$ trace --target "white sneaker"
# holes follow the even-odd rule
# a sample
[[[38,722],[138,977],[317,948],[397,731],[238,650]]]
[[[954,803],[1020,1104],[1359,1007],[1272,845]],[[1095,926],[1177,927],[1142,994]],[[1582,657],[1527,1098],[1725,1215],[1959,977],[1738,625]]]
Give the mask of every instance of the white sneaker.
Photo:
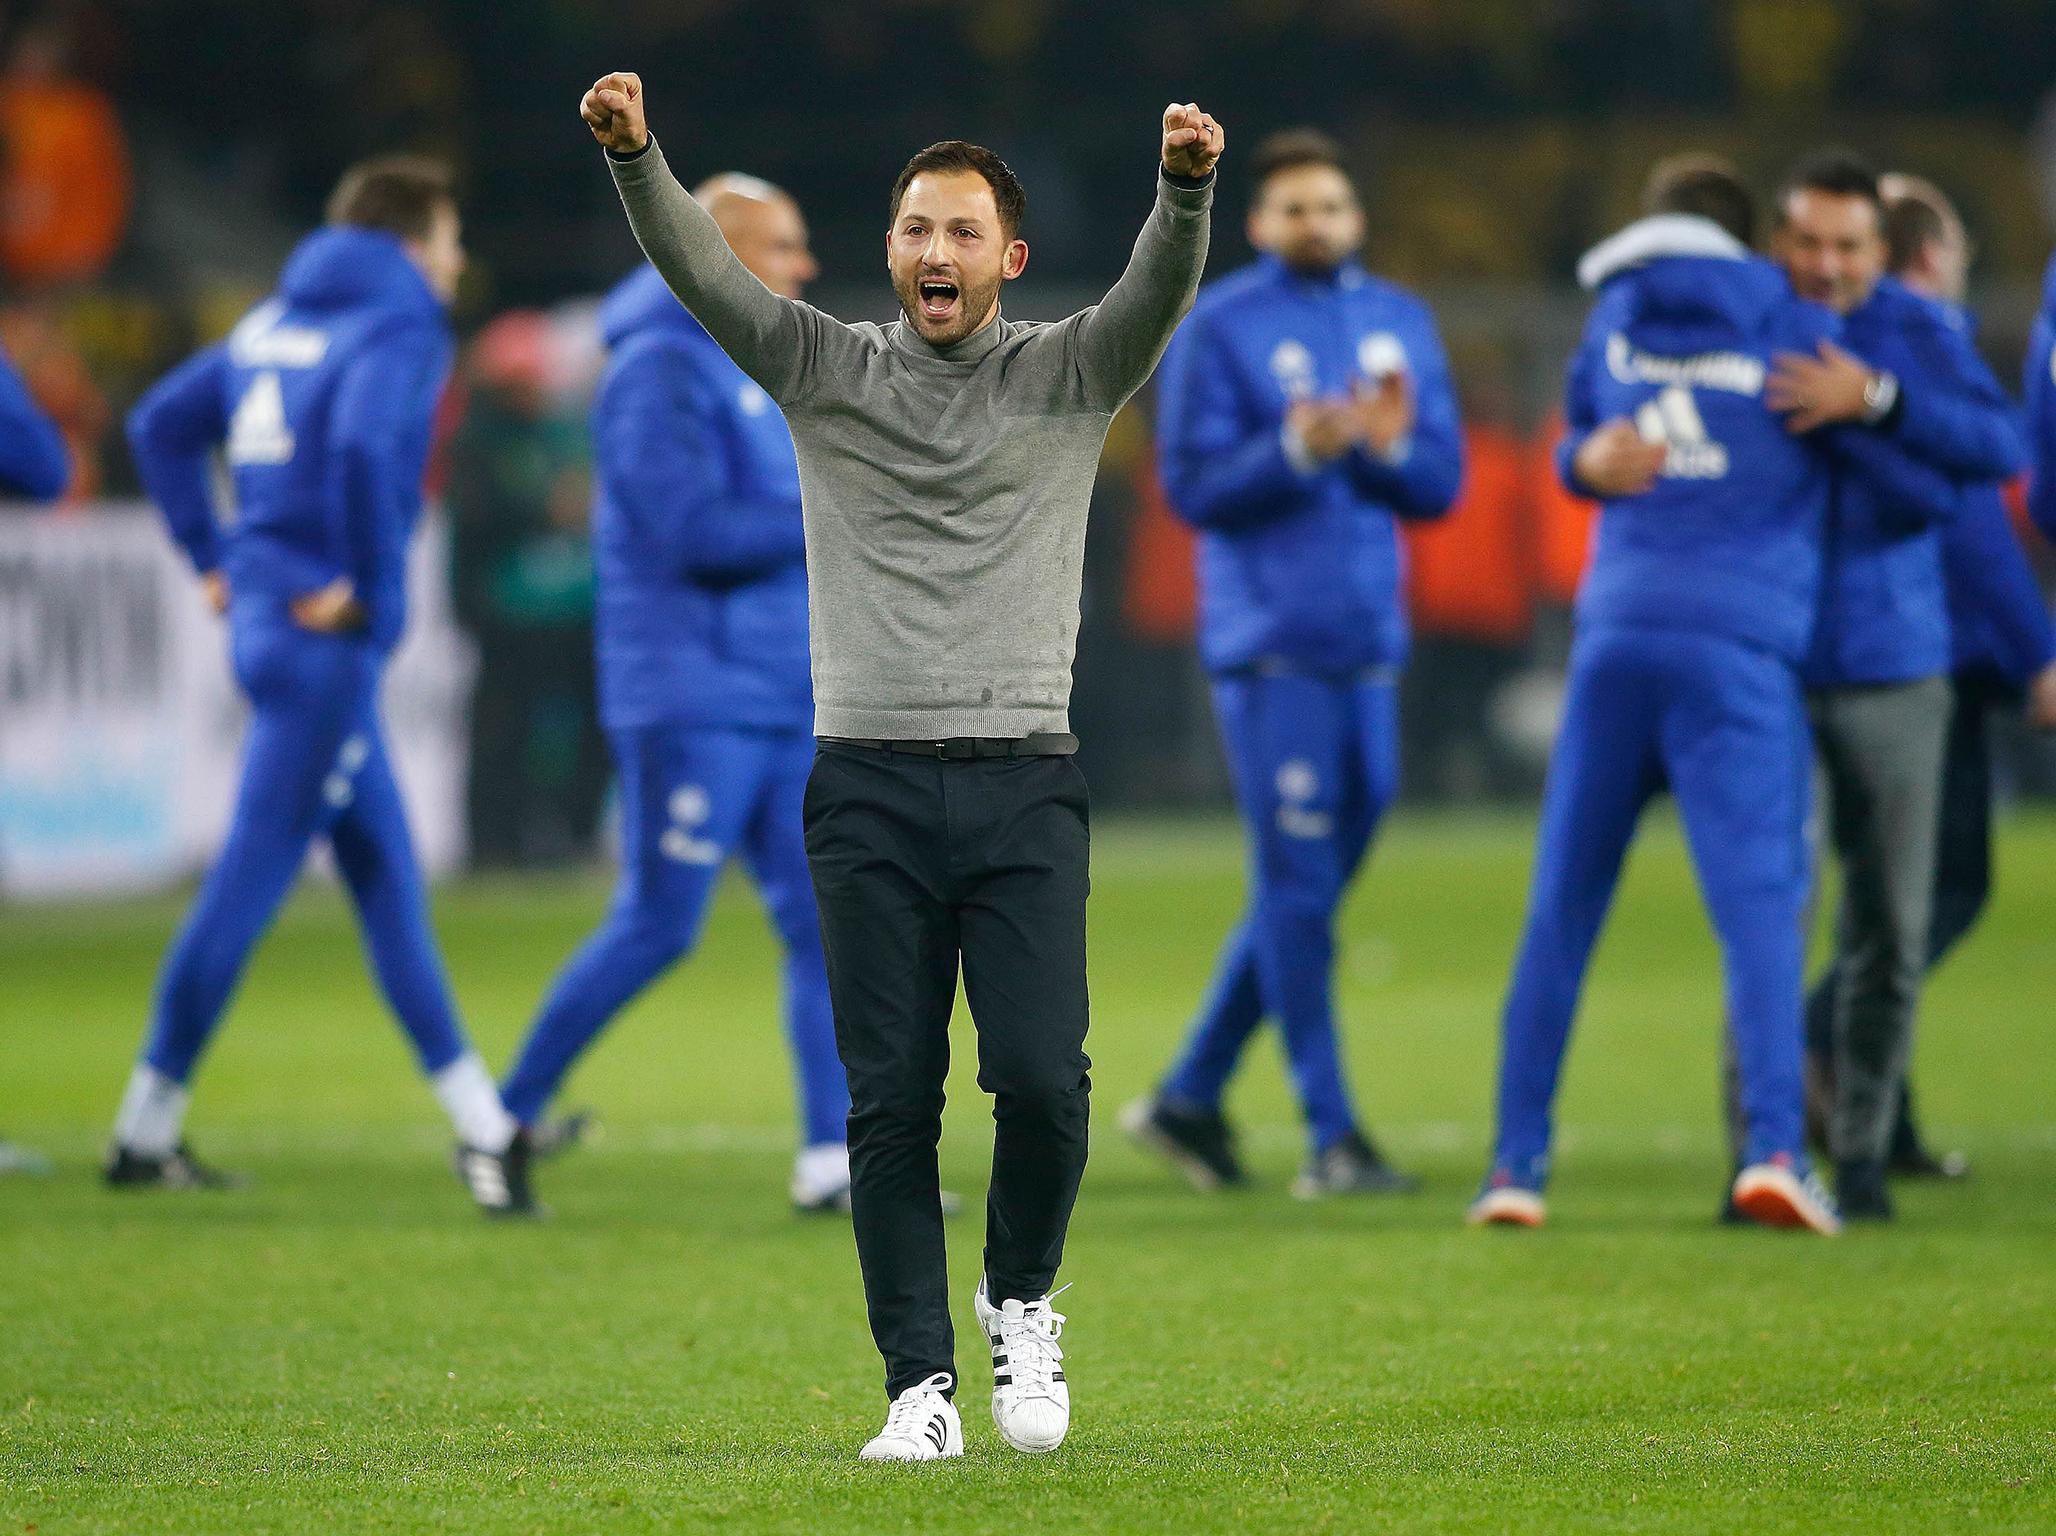
[[[1032,1454],[1055,1450],[1065,1438],[1069,1424],[1070,1402],[1058,1339],[1066,1319],[1052,1309],[1049,1296],[1026,1304],[1011,1298],[996,1308],[990,1303],[983,1278],[973,1299],[976,1317],[989,1342],[994,1366],[993,1419],[1002,1437],[1012,1448]]]
[[[954,1385],[947,1373],[937,1373],[901,1393],[892,1403],[883,1430],[863,1447],[859,1458],[863,1460],[908,1462],[957,1457],[964,1455],[961,1421],[957,1409],[944,1394]]]
[[[1842,1226],[1833,1201],[1817,1177],[1790,1154],[1780,1153],[1765,1162],[1750,1165],[1739,1172],[1731,1188],[1731,1202],[1748,1219],[1760,1225],[1779,1228],[1804,1228],[1826,1236],[1837,1235]]]
[[[1466,1224],[1473,1226],[1499,1225],[1539,1228],[1546,1222],[1546,1204],[1540,1191],[1517,1186],[1487,1187],[1466,1210]]]
[[[840,1143],[824,1143],[803,1148],[796,1156],[789,1191],[794,1207],[804,1212],[849,1212],[851,1183],[847,1145]]]

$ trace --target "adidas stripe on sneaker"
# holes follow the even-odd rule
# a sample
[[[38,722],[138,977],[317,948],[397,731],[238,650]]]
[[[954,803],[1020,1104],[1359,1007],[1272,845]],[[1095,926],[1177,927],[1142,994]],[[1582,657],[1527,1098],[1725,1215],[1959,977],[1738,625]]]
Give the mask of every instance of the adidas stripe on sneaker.
[[[912,1462],[957,1457],[964,1454],[961,1423],[957,1409],[946,1395],[954,1385],[951,1375],[938,1372],[900,1393],[892,1402],[884,1427],[860,1452],[861,1460]]]

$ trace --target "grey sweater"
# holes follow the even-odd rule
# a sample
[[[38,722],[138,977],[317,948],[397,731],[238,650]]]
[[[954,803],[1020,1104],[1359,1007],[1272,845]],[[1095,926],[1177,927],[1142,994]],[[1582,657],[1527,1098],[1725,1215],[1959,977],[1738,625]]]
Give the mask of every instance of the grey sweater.
[[[609,160],[636,237],[673,292],[731,357],[783,407],[795,441],[802,493],[817,734],[866,738],[1012,737],[1067,730],[1087,513],[1099,455],[1112,417],[1149,376],[1196,292],[1207,248],[1212,187],[1158,182],[1157,201],[1122,277],[1101,303],[1055,324],[995,321],[951,348],[934,349],[904,322],[843,324],[806,304],[772,295],[732,254],[713,219],[680,187],[655,144],[634,160]]]

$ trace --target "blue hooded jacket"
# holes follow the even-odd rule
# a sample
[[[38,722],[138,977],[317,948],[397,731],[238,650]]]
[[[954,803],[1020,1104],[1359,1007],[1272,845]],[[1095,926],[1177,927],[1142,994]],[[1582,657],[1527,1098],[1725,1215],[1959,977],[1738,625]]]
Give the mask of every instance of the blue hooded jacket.
[[[2052,258],[2045,277],[2041,310],[2032,328],[2024,369],[2024,394],[2032,463],[2029,493],[2029,516],[2045,537],[2056,542],[2056,258]]]
[[[1946,673],[1952,664],[1952,636],[1939,529],[1964,502],[1961,494],[1917,495],[1891,471],[1872,467],[1838,472],[1833,490],[1819,622],[1805,670],[1809,686],[1828,687],[1902,682]],[[1843,318],[1844,345],[1868,363],[1898,376],[1901,394],[1888,424],[1872,433],[1960,487],[2001,482],[2020,471],[2024,448],[2011,404],[1972,344],[1960,313],[1885,277],[1866,301]]]
[[[597,652],[602,719],[610,729],[631,728],[665,722],[801,731],[812,728],[807,596],[797,462],[785,419],[763,390],[736,366],[646,264],[618,285],[601,306],[601,328],[611,354],[593,409],[597,496],[594,523],[598,583]]]
[[[224,570],[235,604],[279,608],[285,601],[347,576],[366,612],[366,639],[389,649],[405,626],[405,550],[419,511],[433,414],[448,374],[453,350],[443,308],[396,236],[382,231],[338,225],[303,239],[286,263],[277,292],[244,317],[225,340],[196,354],[150,390],[128,416],[129,437],[141,479],[197,571]],[[236,519],[225,531],[214,504],[209,455],[222,448],[235,485]]]
[[[1351,262],[1324,276],[1306,276],[1270,255],[1205,289],[1168,349],[1158,377],[1158,465],[1173,509],[1199,532],[1202,659],[1215,672],[1270,662],[1315,673],[1345,674],[1402,663],[1408,648],[1401,546],[1394,520],[1441,518],[1456,498],[1463,471],[1463,447],[1456,400],[1435,322],[1425,302]],[[1287,408],[1297,398],[1346,395],[1358,384],[1402,368],[1411,379],[1417,415],[1414,433],[1390,462],[1356,447],[1329,465],[1302,469],[1288,457],[1282,430]]]
[[[70,457],[65,441],[56,425],[30,395],[22,378],[4,354],[0,354],[0,494],[18,495],[47,502],[62,493],[70,474]]]
[[[1952,638],[1952,671],[1988,672],[2019,689],[2056,658],[2056,627],[2052,627],[2048,604],[2016,535],[1999,486],[1985,484],[1966,491],[1956,515],[1943,526],[1940,537]]]
[[[1642,495],[1605,502],[1577,611],[1581,625],[1685,630],[1716,635],[1801,661],[1813,632],[1821,578],[1822,544],[1832,464],[1862,465],[1932,498],[1954,496],[1947,480],[1922,470],[1876,433],[1841,428],[1795,439],[1761,399],[1771,361],[1779,351],[1810,352],[1839,331],[1831,312],[1796,299],[1784,274],[1704,218],[1662,214],[1636,223],[1590,252],[1580,266],[1581,281],[1600,292],[1567,378],[1566,410],[1570,432],[1559,450],[1559,471],[1574,492],[1593,494],[1574,477],[1573,461],[1586,436],[1610,419],[1631,419],[1646,439],[1668,443],[1669,457],[1655,485]]]

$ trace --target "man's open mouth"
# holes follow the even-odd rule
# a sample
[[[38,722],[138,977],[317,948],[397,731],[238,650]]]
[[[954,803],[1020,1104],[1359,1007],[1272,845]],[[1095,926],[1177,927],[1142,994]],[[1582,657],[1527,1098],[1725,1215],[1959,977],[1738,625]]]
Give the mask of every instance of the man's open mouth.
[[[959,290],[956,284],[946,279],[934,278],[922,278],[918,285],[920,307],[924,316],[933,319],[946,318],[953,310],[958,302]]]

